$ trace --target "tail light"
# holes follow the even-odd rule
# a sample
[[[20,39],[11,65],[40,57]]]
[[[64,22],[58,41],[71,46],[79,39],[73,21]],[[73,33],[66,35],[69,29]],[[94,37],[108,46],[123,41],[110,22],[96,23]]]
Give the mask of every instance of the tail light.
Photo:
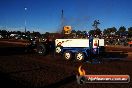
[[[94,40],[93,43],[93,48],[97,48],[98,46],[98,40]]]
[[[96,41],[94,44],[94,46],[97,46],[98,45]]]

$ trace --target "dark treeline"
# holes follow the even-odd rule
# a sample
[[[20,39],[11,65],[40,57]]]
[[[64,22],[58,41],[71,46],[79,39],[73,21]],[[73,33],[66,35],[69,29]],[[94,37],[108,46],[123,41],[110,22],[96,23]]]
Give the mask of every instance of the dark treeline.
[[[127,29],[123,26],[122,26],[118,29],[114,27],[105,29],[102,31],[100,31],[102,30],[98,28],[95,30],[90,30],[89,33],[91,35],[101,35],[99,34],[108,35],[118,35],[122,36],[129,35],[127,36],[132,37],[132,27],[130,27]],[[78,30],[79,31],[72,30],[73,33],[80,34],[87,32],[86,31],[82,31]]]
[[[71,32],[72,38],[87,38],[89,36],[93,36],[98,38],[102,38],[105,39],[105,44],[110,45],[126,45],[124,46],[128,45],[128,42],[132,40],[132,27],[129,27],[127,30],[126,27],[122,26],[118,29],[114,27],[109,28],[105,29],[102,31],[100,28],[96,27],[94,28],[96,29],[83,31],[81,30],[72,30]],[[51,39],[58,38],[56,37],[54,36],[58,35],[56,36],[61,36],[61,37],[57,37],[59,38],[61,38],[63,35],[60,33],[46,32],[42,34],[43,33],[37,32],[32,31],[34,32],[27,31],[25,34],[25,32],[17,31],[10,31],[2,30],[1,28],[0,33],[0,38],[7,38],[5,39],[13,38],[18,39],[37,38],[51,38]],[[13,37],[11,35],[11,34],[17,34]]]
[[[132,37],[132,27],[130,27],[127,29],[123,26],[122,26],[118,29],[114,27],[109,28],[105,29],[102,31],[100,31],[102,30],[98,28],[95,30],[84,31],[78,30],[73,30],[70,32],[75,33],[76,33],[76,35],[84,34],[84,33],[88,32],[90,36],[91,35],[108,35],[106,36],[112,35],[116,35],[123,36]],[[0,35],[4,37],[5,36],[12,34],[19,34],[17,35],[26,34],[31,34],[35,36],[41,37],[39,36],[50,34],[50,32],[46,32],[43,34],[42,34],[39,32],[35,32],[33,31],[32,33],[29,31],[28,30],[25,34],[25,32],[17,31],[9,31],[0,29]]]

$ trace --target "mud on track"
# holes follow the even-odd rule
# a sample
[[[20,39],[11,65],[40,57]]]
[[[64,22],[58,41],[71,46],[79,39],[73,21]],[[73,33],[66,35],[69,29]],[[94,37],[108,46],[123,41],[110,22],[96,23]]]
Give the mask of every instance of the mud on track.
[[[103,63],[99,64],[81,63],[73,61],[64,61],[62,57],[60,56],[56,56],[50,55],[43,57],[45,56],[40,56],[35,53],[23,53],[23,49],[16,48],[18,49],[3,49],[5,50],[3,54],[1,50],[0,49],[1,54],[0,55],[0,86],[4,86],[24,88],[30,87],[45,88],[90,88],[132,88],[132,82],[131,82],[127,84],[94,84],[78,85],[76,81],[76,76],[78,73],[78,68],[81,64],[84,69],[85,69],[87,74],[121,74],[126,75],[126,74],[130,75],[131,78],[132,76],[132,71],[131,69],[132,65],[132,61],[127,59],[123,58],[123,60],[117,59],[110,59],[110,58]]]

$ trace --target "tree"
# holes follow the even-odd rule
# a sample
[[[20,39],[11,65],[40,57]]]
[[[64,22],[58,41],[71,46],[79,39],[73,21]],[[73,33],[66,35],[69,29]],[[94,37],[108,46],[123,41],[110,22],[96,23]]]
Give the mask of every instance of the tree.
[[[132,27],[128,28],[128,33],[129,37],[132,37]]]
[[[114,27],[110,28],[104,29],[103,33],[107,35],[115,34],[117,31],[118,30]]]
[[[83,35],[84,34],[88,33],[86,31],[82,31]]]
[[[74,30],[72,30],[71,33],[76,33],[76,31]]]
[[[83,33],[79,30],[75,33],[78,35],[82,34]]]
[[[29,35],[30,35],[30,31],[27,31],[26,34]]]
[[[109,35],[111,33],[106,29],[104,29],[103,34],[105,35]]]
[[[16,33],[20,35],[21,35],[21,31],[17,31]]]
[[[109,31],[111,35],[116,33],[117,29],[114,27],[110,28],[108,28]]]
[[[41,34],[38,32],[33,32],[32,34],[37,37],[41,37]]]
[[[2,30],[1,33],[1,34],[5,39],[7,36],[8,32],[6,30]]]
[[[94,31],[95,36],[96,35],[100,35],[102,31],[98,28],[95,30]]]
[[[44,36],[45,34],[45,37],[49,37],[50,33],[49,32],[45,32]]]
[[[126,32],[126,28],[123,26],[121,26],[118,31],[119,31],[120,35],[124,35]]]
[[[112,33],[116,33],[117,29],[114,27],[112,27],[111,30]]]
[[[90,30],[89,33],[89,35],[94,35],[94,30]]]

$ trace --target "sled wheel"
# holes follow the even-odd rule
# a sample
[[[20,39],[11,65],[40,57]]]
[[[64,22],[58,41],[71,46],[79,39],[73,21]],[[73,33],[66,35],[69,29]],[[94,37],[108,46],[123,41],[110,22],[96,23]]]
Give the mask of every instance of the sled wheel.
[[[66,60],[71,60],[72,56],[72,53],[69,51],[65,51],[63,55],[63,58]]]
[[[76,62],[77,61],[83,61],[85,56],[84,57],[84,53],[82,52],[77,52],[75,55]]]

